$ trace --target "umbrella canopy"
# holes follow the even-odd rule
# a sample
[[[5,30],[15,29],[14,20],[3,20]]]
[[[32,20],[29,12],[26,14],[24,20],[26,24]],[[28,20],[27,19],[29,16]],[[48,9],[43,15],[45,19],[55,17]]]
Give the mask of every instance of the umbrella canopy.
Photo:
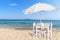
[[[56,10],[57,8],[54,6],[44,3],[37,3],[32,6],[24,10],[24,14],[29,14],[37,12],[41,12],[48,11]]]

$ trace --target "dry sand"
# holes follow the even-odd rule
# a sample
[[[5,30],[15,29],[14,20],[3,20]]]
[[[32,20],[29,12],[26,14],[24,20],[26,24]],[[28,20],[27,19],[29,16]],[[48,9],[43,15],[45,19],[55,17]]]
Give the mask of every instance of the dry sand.
[[[24,29],[16,29],[4,28],[0,28],[0,40],[34,40],[33,36],[32,38],[32,33],[33,31],[29,29],[30,30],[26,29],[22,30]],[[53,40],[60,40],[60,31],[58,30],[53,30]],[[35,39],[37,40],[46,40],[43,38],[39,39],[41,38]]]

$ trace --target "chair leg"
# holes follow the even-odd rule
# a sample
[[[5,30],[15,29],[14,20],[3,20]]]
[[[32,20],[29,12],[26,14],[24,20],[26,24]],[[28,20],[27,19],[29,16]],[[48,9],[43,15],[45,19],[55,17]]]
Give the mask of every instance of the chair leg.
[[[47,37],[48,35],[48,40],[49,40],[49,27],[48,30],[48,34]]]
[[[37,37],[37,27],[36,29],[36,39]]]

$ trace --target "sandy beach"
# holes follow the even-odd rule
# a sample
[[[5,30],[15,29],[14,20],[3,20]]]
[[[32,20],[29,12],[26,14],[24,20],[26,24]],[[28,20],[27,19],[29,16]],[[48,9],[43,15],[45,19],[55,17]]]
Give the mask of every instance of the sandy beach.
[[[0,28],[0,40],[34,40],[34,38],[32,36],[33,31],[30,29],[23,29],[19,28],[21,29],[15,28],[17,29],[13,28],[15,29],[11,28]],[[58,30],[53,30],[53,40],[60,40],[60,31]],[[37,38],[39,39],[35,39],[38,40],[46,40],[43,38]]]

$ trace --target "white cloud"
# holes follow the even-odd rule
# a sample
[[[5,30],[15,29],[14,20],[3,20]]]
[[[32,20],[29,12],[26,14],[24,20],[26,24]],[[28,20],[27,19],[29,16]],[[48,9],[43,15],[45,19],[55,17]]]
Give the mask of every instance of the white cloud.
[[[10,3],[9,5],[12,6],[16,6],[18,4],[14,3]]]

